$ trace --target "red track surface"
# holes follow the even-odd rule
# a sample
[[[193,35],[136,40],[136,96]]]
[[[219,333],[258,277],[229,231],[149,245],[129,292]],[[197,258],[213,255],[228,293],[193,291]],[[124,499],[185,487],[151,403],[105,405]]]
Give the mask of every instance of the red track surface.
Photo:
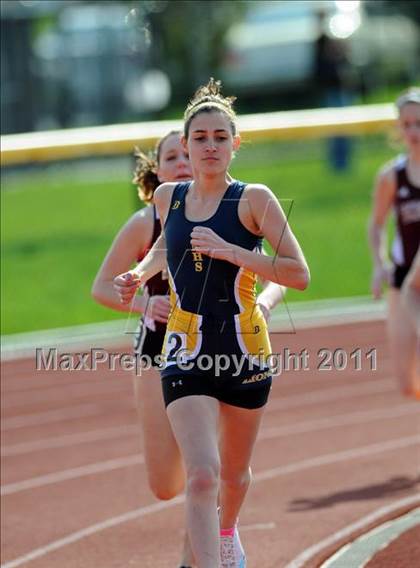
[[[2,560],[5,566],[30,566],[34,568],[123,568],[176,568],[183,529],[183,507],[181,501],[157,503],[148,488],[141,456],[141,441],[135,414],[130,373],[121,371],[71,372],[35,372],[33,360],[4,363],[2,383],[2,516]],[[276,379],[253,460],[254,480],[241,514],[242,538],[247,552],[249,568],[282,568],[308,548],[378,509],[419,493],[420,403],[403,398],[397,391],[393,379],[381,321],[300,331],[295,335],[272,334],[273,351],[281,353],[286,346],[295,352],[308,348],[308,370],[289,371]],[[343,371],[319,371],[318,349],[343,349],[348,355],[358,347],[364,353],[374,346],[377,350],[377,371],[370,370],[370,360],[362,358],[362,371],[355,370],[353,358]],[[371,566],[413,568],[419,552],[403,556],[395,564],[397,542],[381,552],[380,563]],[[405,551],[416,539],[417,528],[403,535]],[[326,552],[321,550],[306,566],[316,566]],[[13,561],[38,550],[38,556],[25,562]]]

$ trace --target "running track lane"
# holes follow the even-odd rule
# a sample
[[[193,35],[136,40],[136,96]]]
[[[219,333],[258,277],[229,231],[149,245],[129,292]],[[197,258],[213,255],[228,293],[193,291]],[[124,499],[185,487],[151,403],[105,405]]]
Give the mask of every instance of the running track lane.
[[[275,380],[272,395],[254,457],[254,482],[241,515],[244,542],[250,567],[283,568],[300,554],[343,529],[378,510],[407,500],[415,502],[419,491],[419,456],[420,438],[419,405],[403,398],[395,391],[384,341],[383,324],[378,322],[301,331],[296,335],[272,334],[273,350],[281,351],[286,347],[295,352],[308,348],[310,369],[290,372]],[[116,567],[163,568],[176,566],[183,522],[182,499],[158,503],[148,489],[131,393],[131,380],[128,374],[103,372],[94,374],[33,373],[33,361],[4,364],[2,385],[3,403],[2,490],[3,494],[2,566],[9,568],[16,566],[77,568]],[[378,370],[346,368],[341,371],[320,371],[318,350],[342,348],[348,354],[358,347],[365,351],[377,347]]]

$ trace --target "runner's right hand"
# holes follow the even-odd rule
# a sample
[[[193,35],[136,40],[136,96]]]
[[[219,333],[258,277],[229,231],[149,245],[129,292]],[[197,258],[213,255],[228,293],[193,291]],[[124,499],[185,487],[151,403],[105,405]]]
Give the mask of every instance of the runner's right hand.
[[[119,275],[114,278],[114,288],[118,295],[121,303],[126,304],[130,303],[136,293],[137,289],[141,284],[141,280],[138,274],[133,271],[129,271]]]
[[[371,289],[374,299],[380,299],[383,293],[383,289],[385,285],[389,285],[391,281],[391,269],[387,266],[376,266],[373,272],[371,284]]]

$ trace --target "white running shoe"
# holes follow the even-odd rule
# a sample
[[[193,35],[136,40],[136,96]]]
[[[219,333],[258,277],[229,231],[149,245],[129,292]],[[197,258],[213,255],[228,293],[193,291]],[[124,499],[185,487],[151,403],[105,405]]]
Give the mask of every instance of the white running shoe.
[[[237,527],[235,525],[233,535],[224,535],[222,530],[220,539],[221,545],[221,568],[246,568],[246,557],[240,539]]]

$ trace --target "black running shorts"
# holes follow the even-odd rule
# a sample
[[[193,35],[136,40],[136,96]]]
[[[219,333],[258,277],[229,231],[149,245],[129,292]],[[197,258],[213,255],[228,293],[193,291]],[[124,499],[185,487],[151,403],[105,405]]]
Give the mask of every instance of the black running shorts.
[[[142,319],[140,323],[134,337],[134,353],[139,356],[141,355],[150,357],[153,363],[153,367],[159,368],[159,357],[161,353],[166,330],[166,326],[157,324],[156,327],[156,331],[149,330]]]
[[[410,269],[410,267],[409,266],[405,266],[395,265],[394,268],[392,276],[391,283],[392,287],[399,289],[401,288],[406,277]]]
[[[217,377],[209,375],[198,375],[182,374],[174,375],[162,378],[162,385],[165,404],[167,406],[172,402],[180,398],[193,395],[205,395],[215,398],[221,402],[235,406],[248,409],[254,409],[262,407],[266,404],[271,388],[272,378],[269,371],[255,373],[246,377]]]

